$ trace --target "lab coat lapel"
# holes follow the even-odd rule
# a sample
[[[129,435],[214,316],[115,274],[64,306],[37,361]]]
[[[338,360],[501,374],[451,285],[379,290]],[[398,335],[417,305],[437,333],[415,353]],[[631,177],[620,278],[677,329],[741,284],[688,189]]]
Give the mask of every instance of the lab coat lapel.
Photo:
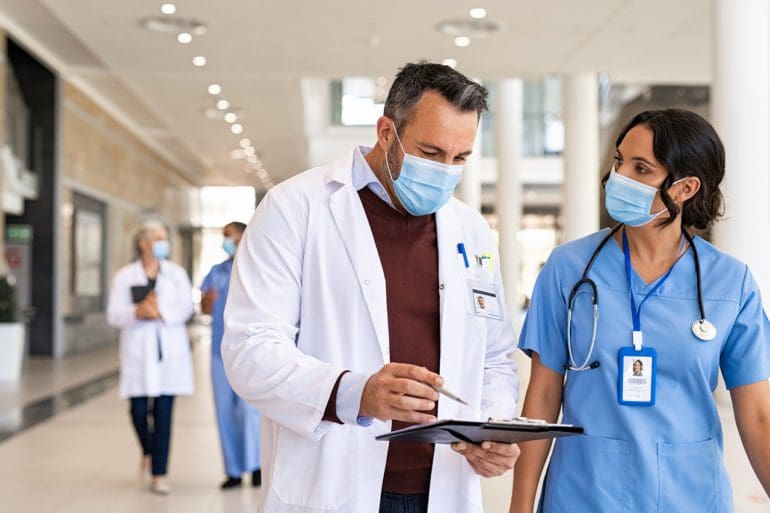
[[[439,261],[440,323],[441,349],[440,372],[450,390],[461,382],[462,366],[462,359],[458,356],[463,354],[463,343],[466,319],[465,308],[466,282],[464,278],[464,268],[459,265],[457,243],[466,243],[460,218],[450,205],[445,205],[436,214]],[[439,418],[450,418],[454,416],[457,404],[445,399],[439,402]]]
[[[337,181],[342,179],[342,186],[330,197],[330,208],[353,267],[369,312],[381,350],[384,362],[389,362],[389,339],[385,279],[373,235],[360,199],[350,180],[352,165],[352,153],[351,158],[338,163],[337,166],[347,166],[347,170],[338,168],[331,171]]]

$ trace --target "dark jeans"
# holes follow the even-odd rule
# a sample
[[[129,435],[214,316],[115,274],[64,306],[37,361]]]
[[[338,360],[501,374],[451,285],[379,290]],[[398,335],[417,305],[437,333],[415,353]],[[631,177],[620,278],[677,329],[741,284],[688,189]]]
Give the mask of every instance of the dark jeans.
[[[161,476],[166,474],[170,442],[172,411],[174,396],[160,396],[152,399],[152,428],[148,424],[149,397],[133,397],[130,401],[130,412],[135,430],[144,454],[151,456],[152,476]]]
[[[382,492],[379,513],[426,513],[428,509],[428,494],[413,495],[411,494],[395,494],[386,492]]]

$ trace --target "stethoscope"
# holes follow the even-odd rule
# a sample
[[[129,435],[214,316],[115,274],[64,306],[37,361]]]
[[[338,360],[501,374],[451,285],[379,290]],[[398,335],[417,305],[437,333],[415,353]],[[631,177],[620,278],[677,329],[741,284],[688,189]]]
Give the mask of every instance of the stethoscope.
[[[598,305],[598,289],[594,281],[588,276],[596,259],[603,248],[624,225],[618,223],[600,243],[591,256],[583,272],[581,279],[576,282],[569,295],[567,320],[567,346],[570,363],[565,365],[565,370],[576,371],[583,371],[600,367],[599,361],[590,362],[595,346],[599,314]],[[581,291],[582,285],[586,285],[590,288],[593,306],[593,322],[591,340],[587,355],[582,364],[578,365],[574,358],[572,347],[572,323],[574,303],[579,294],[590,292]],[[683,234],[693,252],[696,274],[697,291],[700,314],[700,319],[693,322],[691,329],[695,337],[702,341],[709,341],[714,339],[718,333],[716,327],[706,319],[702,290],[701,272],[698,252],[691,235],[683,228]]]

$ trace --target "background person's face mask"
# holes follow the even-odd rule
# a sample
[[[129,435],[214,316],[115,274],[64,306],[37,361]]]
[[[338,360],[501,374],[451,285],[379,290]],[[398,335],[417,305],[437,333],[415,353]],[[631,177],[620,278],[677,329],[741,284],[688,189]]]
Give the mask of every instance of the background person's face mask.
[[[417,216],[430,214],[434,213],[449,201],[462,176],[463,166],[446,164],[422,158],[406,153],[394,125],[394,132],[404,157],[398,179],[394,179],[391,171],[386,151],[385,159],[389,177],[393,185],[396,194],[403,207],[411,214]]]
[[[632,227],[642,226],[654,220],[668,209],[665,208],[655,213],[649,213],[656,195],[660,189],[642,183],[617,173],[614,166],[605,186],[605,205],[610,216],[616,221]],[[672,186],[684,180],[684,178],[673,183]]]
[[[152,247],[152,253],[153,257],[159,260],[164,260],[168,258],[170,254],[170,245],[168,240],[158,240],[153,242]]]
[[[224,251],[231,257],[235,255],[236,250],[237,246],[232,238],[228,237],[223,240],[222,246]]]

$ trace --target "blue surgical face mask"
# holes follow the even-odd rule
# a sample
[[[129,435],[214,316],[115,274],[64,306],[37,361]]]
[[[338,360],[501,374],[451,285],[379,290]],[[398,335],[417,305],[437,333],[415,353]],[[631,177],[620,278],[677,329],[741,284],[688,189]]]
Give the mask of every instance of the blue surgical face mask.
[[[168,240],[158,240],[153,242],[152,247],[152,253],[153,257],[159,260],[164,260],[168,258],[170,254],[170,245]]]
[[[228,237],[223,240],[222,245],[223,249],[230,257],[234,257],[237,247],[237,246],[233,239]]]
[[[637,227],[647,224],[655,219],[668,209],[665,208],[657,213],[649,213],[656,195],[660,189],[647,185],[617,173],[613,167],[605,186],[605,205],[611,217],[615,220],[628,226]],[[684,178],[673,183],[672,186],[685,179]]]
[[[394,187],[395,192],[403,207],[411,214],[417,216],[433,214],[449,201],[462,176],[463,166],[446,164],[422,158],[406,153],[394,128],[398,143],[404,155],[400,173],[398,179],[394,179],[388,162],[387,153],[385,158],[389,177]]]

